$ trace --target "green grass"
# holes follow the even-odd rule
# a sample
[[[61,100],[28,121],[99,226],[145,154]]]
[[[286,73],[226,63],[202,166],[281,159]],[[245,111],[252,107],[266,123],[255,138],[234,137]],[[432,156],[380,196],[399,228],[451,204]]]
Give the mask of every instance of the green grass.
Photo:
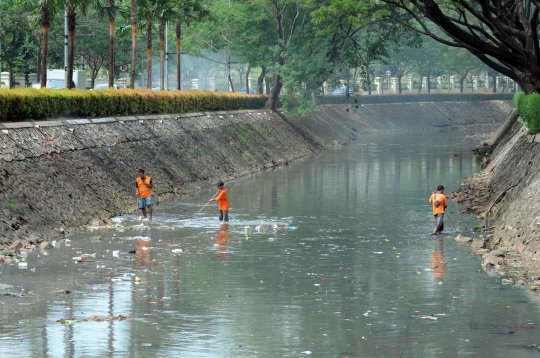
[[[9,210],[13,212],[18,212],[19,210],[19,206],[18,204],[14,202],[10,202],[6,201],[7,202],[3,202],[3,205]]]

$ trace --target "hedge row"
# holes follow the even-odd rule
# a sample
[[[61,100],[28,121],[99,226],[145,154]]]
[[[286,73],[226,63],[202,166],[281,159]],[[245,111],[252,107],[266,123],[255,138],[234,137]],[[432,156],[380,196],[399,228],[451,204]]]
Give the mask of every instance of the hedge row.
[[[512,100],[512,94],[508,93],[442,93],[420,94],[408,93],[406,94],[376,95],[368,95],[345,97],[347,96],[321,96],[317,97],[317,104],[340,104],[353,103],[356,98],[362,103],[365,104],[403,103],[420,102],[451,102],[487,100]]]
[[[540,93],[532,93],[527,95],[523,92],[519,92],[514,95],[514,103],[517,110],[520,116],[527,126],[528,130],[530,134],[535,134],[540,132]]]
[[[36,120],[59,117],[88,118],[118,116],[181,113],[199,111],[231,110],[261,108],[265,105],[267,98],[259,95],[250,95],[231,93],[204,91],[173,91],[121,90],[99,90],[95,91],[73,90],[19,89],[0,89],[0,121],[15,121]]]

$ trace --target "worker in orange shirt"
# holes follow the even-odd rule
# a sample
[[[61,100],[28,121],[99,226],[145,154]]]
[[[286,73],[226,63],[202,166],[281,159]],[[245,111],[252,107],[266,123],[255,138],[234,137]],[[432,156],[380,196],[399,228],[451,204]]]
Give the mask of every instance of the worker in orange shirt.
[[[433,193],[430,198],[428,202],[432,204],[433,214],[435,218],[436,226],[432,234],[433,235],[437,235],[441,233],[444,229],[444,225],[443,221],[445,210],[448,205],[446,196],[444,194],[444,187],[441,185],[439,185],[436,192]]]
[[[152,219],[152,200],[151,196],[152,192],[151,190],[153,187],[152,178],[148,176],[145,176],[145,172],[142,168],[138,170],[139,176],[136,180],[136,195],[139,199],[139,207],[142,211],[144,218],[147,218],[147,207],[150,220]]]
[[[221,181],[217,183],[218,190],[219,190],[217,195],[215,198],[208,200],[211,201],[215,201],[219,202],[219,208],[220,212],[219,221],[229,222],[228,213],[229,208],[227,188],[224,188],[224,183]]]

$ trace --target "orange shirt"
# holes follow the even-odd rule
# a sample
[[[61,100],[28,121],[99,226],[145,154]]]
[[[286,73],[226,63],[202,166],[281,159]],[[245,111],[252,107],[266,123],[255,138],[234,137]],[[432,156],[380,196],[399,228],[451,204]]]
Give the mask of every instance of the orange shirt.
[[[222,189],[216,197],[215,200],[219,202],[219,210],[229,210],[229,205],[228,200],[227,189]]]
[[[446,197],[444,194],[437,193],[433,193],[435,194],[432,194],[429,200],[429,203],[431,203],[433,207],[433,215],[444,214],[445,210],[445,209],[448,205]],[[439,201],[440,205],[437,207],[434,205],[435,201]]]
[[[152,194],[151,190],[149,186],[151,182],[151,178],[148,176],[146,176],[144,182],[139,176],[136,180],[139,196],[141,198],[148,198]]]

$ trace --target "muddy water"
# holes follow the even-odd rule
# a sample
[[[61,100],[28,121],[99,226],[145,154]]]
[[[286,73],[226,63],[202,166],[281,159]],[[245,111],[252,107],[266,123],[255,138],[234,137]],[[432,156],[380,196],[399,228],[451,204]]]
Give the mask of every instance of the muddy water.
[[[540,323],[539,300],[524,290],[502,285],[500,277],[490,277],[480,270],[480,260],[471,255],[470,247],[456,243],[447,219],[445,236],[430,237],[434,222],[427,201],[430,185],[444,184],[449,192],[458,187],[461,178],[479,170],[470,150],[488,128],[408,134],[384,134],[365,137],[342,149],[329,151],[286,167],[228,183],[231,206],[229,225],[219,225],[215,203],[195,214],[214,193],[213,189],[157,206],[154,222],[141,222],[133,214],[115,219],[116,227],[72,234],[70,246],[60,240],[52,250],[28,255],[26,270],[13,263],[0,266],[0,283],[17,286],[1,292],[24,296],[2,296],[0,338],[2,357],[167,357],[443,357],[476,356],[505,357],[538,357]],[[469,233],[476,220],[459,216],[453,204],[448,210],[459,230]],[[79,322],[96,314],[103,317],[126,316],[129,320]],[[56,320],[73,318],[80,321],[62,324]],[[72,262],[82,256],[84,262]]]

